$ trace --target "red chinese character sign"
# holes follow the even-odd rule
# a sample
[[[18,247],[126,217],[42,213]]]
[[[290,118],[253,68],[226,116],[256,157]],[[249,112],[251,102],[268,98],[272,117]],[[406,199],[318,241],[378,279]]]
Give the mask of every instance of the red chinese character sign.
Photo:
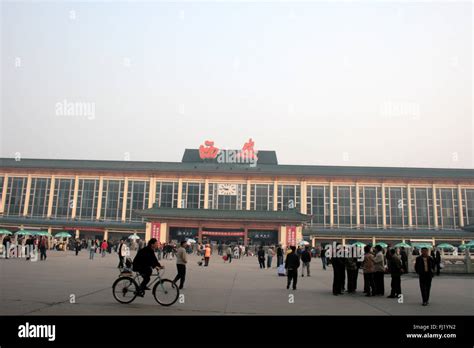
[[[237,155],[237,157],[248,159],[258,160],[257,153],[254,149],[254,146],[255,144],[251,137],[248,142],[246,142],[242,148],[242,149]]]
[[[206,142],[205,140],[205,145],[200,145],[199,150],[199,155],[201,159],[214,159],[216,158],[219,151],[218,147],[214,147],[214,141],[211,141],[207,140]]]
[[[296,226],[287,226],[286,230],[287,232],[287,246],[296,246]]]
[[[160,241],[160,235],[161,223],[159,222],[152,222],[151,225],[151,238],[154,238]]]

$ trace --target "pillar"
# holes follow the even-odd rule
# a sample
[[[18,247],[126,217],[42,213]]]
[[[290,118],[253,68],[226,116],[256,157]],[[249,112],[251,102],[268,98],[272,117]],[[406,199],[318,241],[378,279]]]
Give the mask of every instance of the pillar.
[[[149,185],[148,204],[148,208],[152,208],[156,198],[156,184],[154,176],[149,179]]]
[[[99,181],[99,185],[98,200],[96,214],[96,219],[99,220],[101,216],[102,201],[103,191],[103,185],[104,179],[103,181],[103,176],[100,176]]]
[[[346,245],[346,239],[344,236],[342,239],[342,244],[343,246]]]
[[[77,229],[75,231],[75,238],[78,239],[79,239],[80,235],[80,231],[81,230]]]
[[[177,206],[179,208],[183,208],[182,195],[182,178],[178,179],[178,189]]]
[[[246,210],[251,210],[251,181],[249,180],[247,180],[246,185],[247,189],[246,206]]]
[[[383,219],[382,223],[383,229],[385,229],[387,228],[386,219],[387,221],[386,210],[386,206],[385,187],[385,183],[382,183],[381,191],[382,189],[381,195],[381,199],[382,219]]]
[[[169,240],[168,235],[168,226],[166,222],[164,222],[160,224],[160,235],[159,242],[161,243],[165,243]]]
[[[372,246],[375,246],[376,242],[376,239],[374,235],[372,238]]]
[[[104,234],[103,238],[104,240],[108,240],[108,229],[106,229],[104,230]]]
[[[3,213],[4,213],[5,202],[6,194],[8,186],[8,174],[5,174],[4,178],[2,194],[1,198],[0,207],[0,212]]]
[[[27,179],[27,183],[25,199],[24,204],[23,216],[27,216],[28,214],[29,203],[30,197],[31,185],[32,179],[31,174],[29,174]]]
[[[413,226],[412,220],[411,197],[411,186],[409,183],[407,186],[407,194],[408,218],[408,223],[410,228],[414,227]]]
[[[278,210],[278,181],[275,180],[274,183],[274,188],[273,205],[273,210],[276,211]]]
[[[248,244],[248,228],[246,225],[244,228],[244,246],[247,246]]]
[[[151,238],[151,222],[146,222],[145,237],[145,242],[148,242]]]
[[[461,185],[458,185],[457,189],[458,191],[458,208],[459,224],[458,222],[459,227],[464,227],[463,209],[462,200],[462,194]]]
[[[438,216],[437,201],[437,197],[436,186],[434,183],[432,186],[432,193],[433,209],[434,227],[437,228],[438,228]]]
[[[307,214],[307,185],[306,181],[301,181],[300,184],[300,203],[301,201],[300,212],[303,214]]]
[[[286,241],[287,237],[286,226],[280,226],[279,235],[279,244],[281,244],[286,250]]]
[[[359,183],[356,183],[356,224],[357,228],[360,228],[360,190]]]
[[[79,182],[79,178],[76,174],[75,178],[75,182],[73,198],[73,206],[71,214],[71,219],[74,219],[76,216],[77,204],[78,196]]]
[[[199,226],[198,233],[198,242],[202,244],[202,228],[203,227]]]
[[[330,182],[330,200],[329,204],[330,214],[330,226],[331,228],[334,227],[334,210],[333,206],[334,194],[333,190],[334,192],[333,182]]]
[[[47,214],[47,218],[50,218],[52,214],[53,203],[55,186],[55,175],[53,175],[52,174],[51,179],[49,194],[48,205]]]
[[[128,188],[128,177],[126,177],[124,181],[124,189],[122,205],[122,216],[121,218],[122,222],[125,222],[126,220],[127,204]]]
[[[296,226],[296,238],[297,244],[301,241],[303,240],[302,227],[303,226]]]
[[[204,198],[204,209],[209,209],[209,179],[205,179]]]

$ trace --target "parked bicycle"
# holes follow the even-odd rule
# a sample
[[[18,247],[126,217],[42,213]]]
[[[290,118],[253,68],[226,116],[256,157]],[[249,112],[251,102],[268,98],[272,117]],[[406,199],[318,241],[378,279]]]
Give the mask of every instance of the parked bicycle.
[[[139,285],[142,280],[141,274],[134,272],[130,272],[129,276],[122,273],[120,277],[116,279],[112,286],[114,299],[115,298],[119,303],[126,304],[133,302],[142,290],[141,290]],[[176,302],[179,296],[179,287],[171,280],[163,278],[164,272],[163,269],[150,276],[154,278],[148,285],[150,287],[154,284],[152,292],[155,299],[161,306],[171,306]]]

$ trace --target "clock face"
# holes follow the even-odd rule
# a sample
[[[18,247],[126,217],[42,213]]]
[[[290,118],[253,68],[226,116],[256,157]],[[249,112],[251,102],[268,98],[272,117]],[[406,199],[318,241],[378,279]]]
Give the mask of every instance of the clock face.
[[[237,193],[237,185],[235,184],[218,184],[218,195],[236,195]]]

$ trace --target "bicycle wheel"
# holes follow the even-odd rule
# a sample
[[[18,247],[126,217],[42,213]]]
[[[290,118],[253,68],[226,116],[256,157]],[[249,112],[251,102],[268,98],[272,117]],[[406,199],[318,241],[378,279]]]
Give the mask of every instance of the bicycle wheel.
[[[179,289],[177,285],[173,281],[166,279],[162,279],[157,282],[153,288],[153,295],[155,299],[160,305],[165,306],[170,306],[176,302],[179,296]]]
[[[138,291],[139,287],[135,280],[130,277],[119,277],[114,283],[112,287],[113,289],[113,295],[116,300],[120,303],[125,304],[131,303],[137,296]]]

